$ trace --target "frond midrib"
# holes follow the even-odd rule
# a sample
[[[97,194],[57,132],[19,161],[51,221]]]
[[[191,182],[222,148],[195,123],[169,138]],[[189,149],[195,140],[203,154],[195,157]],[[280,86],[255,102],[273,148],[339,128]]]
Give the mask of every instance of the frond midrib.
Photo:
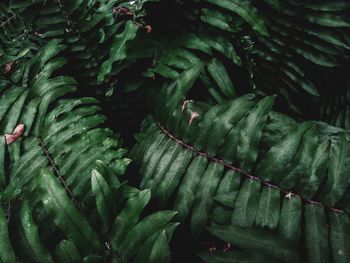
[[[255,175],[250,174],[246,172],[240,168],[228,163],[222,159],[209,155],[207,152],[198,150],[193,146],[186,143],[183,140],[176,137],[159,122],[157,122],[159,129],[169,138],[182,146],[186,149],[190,150],[197,155],[202,156],[206,158],[210,161],[218,163],[222,165],[226,168],[233,171],[237,172],[238,174],[250,179],[257,181],[263,186],[276,189],[282,193],[286,195],[284,196],[288,198],[298,197],[305,203],[316,205],[321,205],[326,209],[332,212],[341,213],[345,213],[345,211],[336,207],[330,206],[323,202],[305,198],[300,194],[293,191],[283,189],[278,185],[270,183],[265,181],[261,178]]]

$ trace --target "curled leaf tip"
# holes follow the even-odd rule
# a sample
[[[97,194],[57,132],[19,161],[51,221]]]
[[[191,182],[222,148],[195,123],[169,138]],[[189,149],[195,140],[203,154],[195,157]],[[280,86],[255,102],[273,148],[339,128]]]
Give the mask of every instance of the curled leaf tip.
[[[194,119],[199,116],[199,113],[195,112],[191,112],[190,120],[189,121],[189,125],[191,125]]]
[[[185,100],[182,105],[181,110],[182,113],[185,109],[187,104],[193,102],[193,100]]]

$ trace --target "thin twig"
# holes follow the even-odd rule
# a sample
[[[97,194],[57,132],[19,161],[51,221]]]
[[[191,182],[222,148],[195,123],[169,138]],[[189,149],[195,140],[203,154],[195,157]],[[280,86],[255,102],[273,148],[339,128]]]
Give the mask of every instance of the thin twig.
[[[0,24],[0,27],[3,27],[4,26],[12,20],[18,15],[14,14],[6,20]]]

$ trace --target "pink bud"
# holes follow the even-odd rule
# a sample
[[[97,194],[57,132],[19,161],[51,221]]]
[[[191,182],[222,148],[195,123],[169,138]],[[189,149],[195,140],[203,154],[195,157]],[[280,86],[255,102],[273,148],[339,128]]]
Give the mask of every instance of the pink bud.
[[[146,25],[145,27],[146,31],[148,34],[152,32],[152,27],[150,25]]]
[[[11,144],[12,143],[18,139],[23,134],[24,130],[24,124],[21,124],[17,125],[12,134],[5,134],[5,137],[7,145]]]
[[[3,74],[6,75],[10,73],[11,73],[11,72],[13,68],[13,66],[15,62],[14,61],[10,61],[6,63],[3,70]]]

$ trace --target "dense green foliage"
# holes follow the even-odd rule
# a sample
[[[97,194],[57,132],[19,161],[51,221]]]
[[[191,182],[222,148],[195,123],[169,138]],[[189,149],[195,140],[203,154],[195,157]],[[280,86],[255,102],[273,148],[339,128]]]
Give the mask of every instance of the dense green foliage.
[[[2,130],[10,135],[18,122],[24,124],[25,130],[21,137],[10,144],[5,135],[1,137],[1,199],[6,213],[1,209],[1,229],[2,237],[0,258],[2,262],[16,262],[16,257],[35,262],[93,262],[104,260],[111,262],[139,262],[139,258],[147,258],[148,262],[156,261],[167,262],[169,258],[168,242],[177,223],[168,223],[174,215],[174,211],[161,211],[142,218],[141,213],[150,200],[150,190],[140,191],[121,182],[118,178],[125,170],[130,160],[123,157],[125,150],[120,147],[120,139],[109,129],[101,126],[105,119],[99,112],[96,99],[90,98],[59,99],[69,92],[74,92],[76,81],[70,77],[57,76],[56,71],[67,61],[57,55],[66,47],[56,40],[52,40],[45,45],[32,57],[22,50],[23,56],[9,79],[3,81],[0,116]]]
[[[5,0],[0,5],[0,262],[211,262],[350,262],[350,133],[350,2],[341,0],[131,0]]]

